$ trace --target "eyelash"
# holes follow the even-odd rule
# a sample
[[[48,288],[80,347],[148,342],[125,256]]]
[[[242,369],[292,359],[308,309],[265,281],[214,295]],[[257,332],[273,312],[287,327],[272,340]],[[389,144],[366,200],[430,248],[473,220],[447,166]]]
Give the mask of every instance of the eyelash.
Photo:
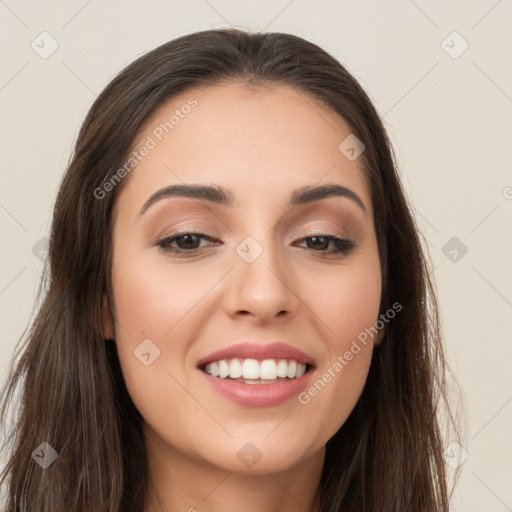
[[[185,230],[179,230],[158,240],[155,245],[159,246],[163,251],[176,255],[185,255],[193,256],[202,252],[200,248],[192,249],[169,248],[169,245],[177,239],[187,235],[194,235],[207,240],[214,241],[214,239],[202,233]],[[336,244],[337,248],[330,251],[316,251],[313,249],[309,249],[318,254],[322,257],[332,255],[346,255],[350,253],[355,249],[355,245],[352,241],[334,236],[320,233],[312,233],[298,240],[303,241],[314,238],[324,238],[328,241]]]

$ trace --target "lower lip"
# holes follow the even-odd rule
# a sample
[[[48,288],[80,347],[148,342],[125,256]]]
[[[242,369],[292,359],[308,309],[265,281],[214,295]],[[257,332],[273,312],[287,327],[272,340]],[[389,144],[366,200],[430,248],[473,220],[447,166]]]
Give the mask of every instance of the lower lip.
[[[298,395],[306,386],[313,372],[313,367],[299,378],[280,381],[270,384],[247,384],[231,379],[225,379],[214,377],[198,369],[211,387],[216,391],[239,405],[254,407],[267,407],[280,405],[293,397]]]

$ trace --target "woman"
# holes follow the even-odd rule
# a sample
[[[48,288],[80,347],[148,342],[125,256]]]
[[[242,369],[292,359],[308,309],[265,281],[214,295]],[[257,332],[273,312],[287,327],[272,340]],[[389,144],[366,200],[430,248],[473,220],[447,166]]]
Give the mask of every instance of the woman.
[[[239,511],[448,511],[449,500],[437,401],[446,400],[445,367],[435,296],[418,234],[395,169],[391,146],[375,108],[354,78],[328,53],[299,37],[280,33],[252,34],[237,30],[213,30],[182,36],[146,54],[124,69],[101,93],[87,115],[57,197],[50,240],[48,287],[20,359],[13,369],[3,401],[3,415],[17,385],[23,384],[16,436],[3,478],[9,477],[7,510],[145,511],[176,510]]]

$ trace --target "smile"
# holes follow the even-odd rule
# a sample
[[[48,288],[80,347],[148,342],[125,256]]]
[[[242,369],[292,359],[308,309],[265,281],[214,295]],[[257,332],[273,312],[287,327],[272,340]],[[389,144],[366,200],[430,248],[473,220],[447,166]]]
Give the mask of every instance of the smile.
[[[229,360],[223,359],[206,364],[202,369],[207,374],[222,379],[232,379],[249,384],[263,384],[272,382],[276,382],[281,379],[292,379],[299,378],[306,373],[308,365],[293,360],[279,359],[267,359],[260,361],[250,358],[245,359],[233,358]]]
[[[268,359],[262,360],[234,358],[230,360],[220,360],[200,366],[198,370],[209,386],[223,398],[227,399],[232,403],[246,407],[269,407],[278,406],[296,397],[308,386],[313,374],[314,366],[293,360],[275,359]]]

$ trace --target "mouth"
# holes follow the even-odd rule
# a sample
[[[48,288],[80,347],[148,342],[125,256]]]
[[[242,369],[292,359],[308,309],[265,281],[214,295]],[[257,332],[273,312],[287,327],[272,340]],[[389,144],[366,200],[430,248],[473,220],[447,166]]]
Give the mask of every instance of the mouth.
[[[198,361],[197,367],[208,384],[220,395],[239,405],[254,407],[264,407],[277,406],[298,395],[309,382],[316,367],[315,362],[310,356],[295,348],[282,343],[275,343],[263,345],[259,344],[243,343],[219,350]]]

